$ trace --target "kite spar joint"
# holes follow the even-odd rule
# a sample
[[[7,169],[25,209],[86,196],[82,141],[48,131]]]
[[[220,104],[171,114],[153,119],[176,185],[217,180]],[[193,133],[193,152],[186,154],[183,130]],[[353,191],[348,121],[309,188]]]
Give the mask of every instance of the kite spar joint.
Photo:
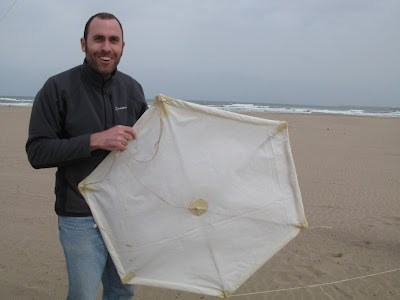
[[[295,226],[301,230],[307,229],[308,227],[308,223],[305,217],[304,217],[303,221],[297,225]]]
[[[124,284],[128,284],[135,276],[136,278],[136,274],[134,272],[130,272],[122,279],[122,283]]]
[[[165,118],[170,116],[170,113],[167,104],[168,99],[170,99],[170,98],[161,94],[160,94],[155,97],[155,102],[154,100],[153,105],[159,106],[160,110],[160,114],[161,118]]]
[[[279,133],[283,133],[288,127],[288,123],[286,121],[282,121],[276,128],[276,129]]]
[[[221,294],[222,295],[217,296],[220,298],[221,298],[225,299],[228,298],[232,295],[231,292],[230,292],[227,290],[223,290]]]

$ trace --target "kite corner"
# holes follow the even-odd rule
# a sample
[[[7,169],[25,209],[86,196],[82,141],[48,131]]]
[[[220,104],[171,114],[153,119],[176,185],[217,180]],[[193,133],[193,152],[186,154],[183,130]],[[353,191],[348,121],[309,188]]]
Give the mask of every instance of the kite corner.
[[[89,191],[94,191],[94,189],[93,185],[87,184],[86,179],[84,180],[83,181],[79,183],[78,188],[78,189],[84,198],[86,198],[86,193],[87,191],[91,192]]]
[[[276,129],[279,133],[283,133],[288,127],[288,123],[285,121],[281,121],[283,122],[280,122],[278,126],[277,125]]]
[[[82,194],[82,192],[86,193],[86,191],[94,191],[95,189],[93,185],[87,184],[85,182],[81,182],[78,186],[78,188],[81,192]]]
[[[217,297],[225,299],[230,297],[232,294],[231,292],[227,290],[224,290],[220,292],[222,293]]]
[[[301,230],[307,229],[308,227],[308,223],[305,217],[304,217],[302,222],[297,225],[296,227],[297,227]]]
[[[130,272],[122,279],[122,283],[124,284],[128,284],[136,275],[134,272]]]
[[[153,104],[153,105],[158,106],[160,109],[160,114],[161,118],[165,118],[169,116],[170,114],[166,101],[171,101],[172,98],[166,96],[161,94],[160,94],[155,97]]]

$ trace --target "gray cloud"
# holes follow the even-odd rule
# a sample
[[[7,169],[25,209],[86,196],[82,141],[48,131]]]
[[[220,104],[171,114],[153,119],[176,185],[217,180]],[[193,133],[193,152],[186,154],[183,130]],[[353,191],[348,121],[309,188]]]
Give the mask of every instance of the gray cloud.
[[[381,105],[400,105],[400,40],[399,1],[340,0],[320,1],[251,1],[247,0],[203,1],[117,1],[110,7],[109,1],[47,1],[38,2],[18,1],[0,24],[0,35],[3,39],[1,51],[3,59],[0,75],[0,95],[34,95],[48,77],[82,62],[83,58],[79,43],[87,19],[96,12],[107,11],[117,14],[124,27],[126,45],[119,69],[129,74],[141,82],[149,99],[160,93],[183,99],[247,101],[333,105],[338,104]],[[4,0],[0,6],[0,17],[13,4],[13,0]]]

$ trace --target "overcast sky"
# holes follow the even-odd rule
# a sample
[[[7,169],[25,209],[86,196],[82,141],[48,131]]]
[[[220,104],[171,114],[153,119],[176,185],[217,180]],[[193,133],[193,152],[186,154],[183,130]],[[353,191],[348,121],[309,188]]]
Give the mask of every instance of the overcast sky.
[[[93,14],[103,11],[114,13],[120,20],[124,28],[125,45],[124,54],[118,68],[138,80],[143,86],[147,100],[160,93],[183,100],[212,100],[295,104],[400,106],[400,0],[394,0],[205,0],[158,0],[95,1],[71,0],[18,0],[0,23],[0,52],[2,59],[0,65],[0,95],[17,96],[34,96],[48,77],[82,63],[84,56],[80,48],[80,41],[86,21]],[[15,0],[0,0],[0,18],[4,16]]]

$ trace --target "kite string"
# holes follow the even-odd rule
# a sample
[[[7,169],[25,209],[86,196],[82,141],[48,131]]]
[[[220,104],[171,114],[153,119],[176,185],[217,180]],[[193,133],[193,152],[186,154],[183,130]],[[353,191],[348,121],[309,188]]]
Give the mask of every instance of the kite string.
[[[313,258],[312,260],[311,250],[309,246],[309,244],[306,236],[304,232],[306,228],[305,226],[301,231],[302,236],[304,239],[305,240],[309,255],[310,261],[312,265],[312,268],[313,272],[312,276],[307,285],[310,285],[313,280],[315,276],[315,266]]]
[[[189,207],[183,206],[179,206],[171,204],[168,202],[155,192],[153,191],[149,188],[143,183],[139,180],[139,178],[135,175],[133,171],[129,165],[123,154],[122,156],[125,162],[126,166],[127,166],[131,173],[140,184],[146,189],[153,194],[158,198],[168,205],[169,205],[175,208],[183,208],[187,209]]]
[[[179,208],[190,209],[190,207],[184,206],[180,206],[174,205],[168,202],[163,198],[155,192],[153,191],[143,183],[140,180],[135,174],[129,165],[129,164],[124,156],[124,152],[127,152],[131,158],[140,163],[148,163],[152,161],[157,156],[159,149],[159,147],[163,132],[163,124],[161,116],[160,117],[160,133],[158,139],[154,145],[156,149],[155,153],[154,153],[153,157],[146,161],[143,161],[139,160],[127,150],[123,152],[117,152],[116,152],[109,170],[108,170],[106,174],[101,180],[84,184],[85,187],[89,185],[91,185],[99,183],[105,180],[113,168],[115,164],[117,158],[121,153],[121,155],[124,160],[126,165],[136,180],[146,189],[153,194],[162,201],[168,205],[175,208]]]
[[[308,240],[305,233],[303,232],[307,229],[322,228],[327,228],[331,229],[331,227],[323,226],[315,226],[313,227],[302,227],[301,233],[306,243],[307,248],[311,264],[312,264],[312,268],[313,272],[312,276],[307,285],[308,286],[309,286],[315,277],[315,270],[316,270],[314,261],[312,258],[311,250],[309,244]],[[325,291],[319,284],[318,286],[324,294],[328,295],[327,296],[333,300],[335,300],[332,296]]]
[[[136,176],[123,154],[122,156],[126,165],[134,177],[143,187],[162,201],[168,205],[175,208],[180,208],[189,209],[189,207],[185,206],[180,206],[171,204],[162,197],[148,187]],[[127,150],[127,151],[124,152],[127,152],[131,158],[140,163],[148,163],[155,159],[158,153],[161,140],[163,133],[164,126],[162,120],[159,109],[158,111],[160,122],[160,133],[158,139],[154,145],[156,149],[155,153],[154,153],[153,157],[146,161],[143,161],[139,160]]]
[[[150,162],[155,158],[158,153],[159,149],[159,145],[161,140],[163,129],[163,125],[161,117],[160,118],[160,132],[159,137],[157,141],[154,145],[154,146],[156,149],[155,153],[152,158],[146,161],[143,161],[136,159],[134,155],[132,155],[128,150],[124,151],[129,153],[128,154],[136,161],[142,163],[146,163]],[[99,183],[105,180],[113,168],[117,157],[118,157],[121,152],[116,152],[109,170],[107,172],[105,176],[100,180],[95,182],[85,183],[84,186],[86,186]],[[134,175],[136,179],[140,182],[136,176]],[[125,159],[124,157],[124,159],[127,165],[128,165]],[[130,170],[129,166],[128,167]]]
[[[7,15],[14,5],[16,4],[17,0],[15,0],[13,4],[11,6],[3,16],[0,20],[1,23],[2,21]]]
[[[400,267],[395,269],[389,270],[381,272],[369,274],[367,275],[350,278],[336,281],[317,284],[301,286],[297,287],[287,288],[272,290],[256,292],[243,294],[239,294],[231,295],[231,297],[235,297],[248,295],[263,294],[277,292],[294,290],[303,289],[309,288],[320,287],[327,285],[331,285],[360,279],[370,277],[372,277],[384,274],[400,271]]]
[[[318,286],[325,295],[326,295],[333,300],[335,300],[332,296],[325,291],[319,284]]]
[[[307,285],[303,286],[288,288],[279,289],[263,291],[250,293],[240,294],[235,294],[230,296],[232,297],[245,296],[250,295],[263,294],[286,291],[311,288],[319,287],[324,294],[325,294],[330,298],[334,300],[334,298],[325,291],[321,286],[330,285],[356,280],[369,277],[372,277],[384,274],[389,273],[400,271],[400,268],[393,269],[389,270],[356,277],[335,281],[324,283],[318,283],[311,285],[310,284],[313,280],[315,276],[315,267],[314,263],[312,259],[311,252],[308,241],[303,232],[303,237],[305,238],[307,247],[309,252],[309,256],[313,266],[313,274],[311,279]],[[306,229],[322,228],[326,228],[331,229],[331,227],[325,226],[313,226]]]
[[[117,242],[119,242],[125,245],[125,246],[133,248],[133,244],[125,242],[114,237],[103,227],[99,226],[97,222],[95,222],[95,225],[94,223],[93,228],[98,228],[103,232],[111,239]]]
[[[313,273],[311,278],[307,285],[309,286],[315,277],[315,270],[316,270],[314,261],[312,258],[311,250],[309,244],[308,240],[305,233],[304,232],[307,227],[303,227],[302,234],[302,235],[305,240],[309,255],[310,261],[312,265],[312,267]],[[318,286],[324,294],[328,296],[330,299],[335,300],[332,296],[325,291],[319,284]],[[315,226],[308,229],[321,228],[329,228],[331,227],[323,226]]]
[[[116,152],[115,154],[110,168],[102,179],[98,181],[88,183],[84,183],[83,186],[86,187],[86,186],[96,184],[101,182],[105,180],[111,171],[114,165],[116,160],[119,155],[119,152]]]
[[[128,149],[124,152],[126,152],[136,161],[142,163],[148,163],[152,161],[157,156],[159,149],[159,147],[161,139],[163,132],[163,124],[161,116],[160,117],[160,133],[158,139],[154,145],[154,146],[156,149],[155,153],[154,153],[153,157],[146,161],[142,161],[137,159],[134,155],[130,153]]]

